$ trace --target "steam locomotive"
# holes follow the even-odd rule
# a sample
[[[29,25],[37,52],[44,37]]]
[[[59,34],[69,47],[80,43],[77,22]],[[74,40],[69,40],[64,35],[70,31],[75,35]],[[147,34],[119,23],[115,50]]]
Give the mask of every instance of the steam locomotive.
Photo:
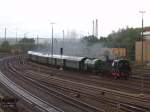
[[[85,57],[66,56],[64,55],[50,55],[37,52],[29,51],[28,52],[28,56],[31,61],[37,62],[39,63],[53,66],[66,69],[68,68],[70,69],[74,69],[78,71],[89,72],[93,72],[97,74],[104,74],[102,75],[109,74],[111,77],[112,75],[115,79],[120,78],[122,77],[127,78],[130,76],[131,70],[129,61],[125,59],[111,60],[98,59]]]

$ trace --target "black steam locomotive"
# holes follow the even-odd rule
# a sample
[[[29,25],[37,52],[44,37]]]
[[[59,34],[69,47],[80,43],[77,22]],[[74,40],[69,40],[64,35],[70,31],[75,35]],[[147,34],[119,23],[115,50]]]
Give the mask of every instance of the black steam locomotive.
[[[113,60],[95,59],[96,58],[92,59],[87,57],[77,57],[73,56],[57,55],[50,55],[37,52],[29,51],[28,52],[28,56],[30,60],[36,62],[49,65],[66,69],[67,68],[75,69],[76,70],[86,72],[88,71],[93,72],[99,74],[99,73],[104,74],[102,75],[108,74],[112,76],[116,79],[117,78],[123,77],[128,78],[130,76],[131,70],[129,61],[124,59]]]

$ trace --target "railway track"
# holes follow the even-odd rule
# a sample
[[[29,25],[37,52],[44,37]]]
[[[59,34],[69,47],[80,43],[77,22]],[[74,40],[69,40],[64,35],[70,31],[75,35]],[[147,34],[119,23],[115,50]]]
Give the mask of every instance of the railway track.
[[[111,99],[111,103],[113,101],[113,106],[114,104],[117,105],[117,103],[116,102],[120,102],[124,103],[122,101],[126,100],[125,99],[130,99],[134,100],[133,99],[137,101],[134,101],[135,103],[136,102],[137,104],[138,100],[140,102],[145,102],[150,103],[149,101],[145,100],[141,100],[141,99],[139,100],[139,97],[131,96],[129,94],[121,93],[116,91],[108,90],[103,88],[99,88],[94,86],[91,87],[90,85],[87,85],[79,83],[69,81],[70,85],[73,85],[69,88],[67,85],[68,83],[65,84],[64,82],[66,81],[61,79],[61,80],[56,79],[58,80],[53,80],[53,83],[50,83],[51,82],[47,83],[48,81],[44,81],[46,82],[42,81],[42,82],[46,83],[47,86],[51,85],[53,84],[53,85],[56,89],[57,87],[58,89],[58,85],[61,84],[61,88],[60,86],[59,89],[60,89],[67,86],[67,89],[72,89],[72,86],[78,85],[79,88],[76,88],[76,92],[79,93],[81,92],[78,90],[83,90],[81,91],[85,93],[83,94],[87,94],[87,93],[91,95],[92,93],[92,96],[96,97],[95,100],[98,100],[100,96],[104,91],[105,93],[106,94],[102,97],[106,96],[105,97],[103,100],[106,100],[110,102]],[[113,99],[115,97],[121,97],[119,98]],[[89,89],[91,91],[87,91],[88,87]],[[114,102],[116,101],[113,100],[118,100],[119,101]],[[137,105],[144,105],[140,103],[140,104]],[[54,86],[54,83],[55,82],[58,82],[56,83],[55,84]],[[70,83],[75,83],[74,85]],[[110,95],[110,94],[114,96],[108,96]],[[124,99],[120,99],[120,98],[126,98]],[[133,101],[130,101],[131,102],[133,103],[134,102]],[[64,84],[62,87],[63,82]],[[93,90],[90,89],[93,88]],[[29,77],[32,78],[33,78],[33,77]],[[40,79],[35,79],[38,80]],[[31,74],[29,75],[31,76]],[[39,81],[41,82],[41,80]],[[52,82],[52,80],[50,81]],[[85,87],[86,85],[87,87]],[[110,97],[114,97],[112,98]],[[83,88],[85,89],[82,89]]]
[[[80,97],[91,97],[96,101],[102,102],[115,107],[115,108],[122,112],[144,112],[148,112],[149,110],[150,109],[146,107],[149,106],[149,102],[146,102],[146,100],[142,99],[139,100],[139,97],[132,96],[131,94],[124,94],[124,92],[118,92],[116,91],[103,88],[98,88],[98,87],[85,84],[77,82],[65,80],[53,76],[57,75],[57,72],[53,70],[53,74],[52,77],[46,77],[46,75],[48,76],[51,74],[44,74],[44,75],[38,72],[36,72],[38,73],[29,71],[26,73],[22,73],[18,70],[23,70],[24,72],[27,71],[23,69],[20,63],[19,67],[15,66],[14,68],[13,64],[17,64],[17,61],[12,61],[14,62],[9,63],[9,69],[11,69],[14,73],[15,74],[19,74],[21,78],[22,77],[27,80],[41,87],[43,89],[48,91],[46,92],[54,92],[54,87],[55,89],[55,93],[53,94],[58,94],[55,96],[62,96],[59,94],[68,95],[67,93],[73,93],[73,96],[81,95]],[[89,109],[85,111],[93,112],[91,111],[95,112],[95,110],[91,110]],[[97,112],[106,111],[104,110],[98,110],[97,108]],[[79,99],[81,98],[76,98],[73,100],[77,100],[79,103]],[[50,90],[50,85],[52,85],[53,89]],[[72,85],[69,89],[68,85]],[[26,65],[23,66],[27,69]],[[73,86],[77,88],[75,88],[73,90]],[[143,105],[144,103],[144,107],[139,105]],[[132,101],[129,101],[129,99],[131,100],[132,98]],[[56,89],[57,87],[57,91],[56,93]],[[71,99],[68,101],[72,101]],[[81,101],[80,104],[81,106]],[[19,73],[16,73],[17,72]],[[29,75],[26,75],[27,74]],[[87,91],[88,90],[90,91]],[[91,91],[93,92],[90,92]]]
[[[36,80],[38,84],[39,82],[43,84],[44,85],[46,85],[47,90],[51,84],[56,90],[56,88],[60,90],[59,91],[63,92],[61,91],[63,90],[64,92],[64,90],[70,93],[72,93],[73,96],[78,97],[79,94],[81,98],[82,97],[85,95],[92,98],[94,100],[99,102],[97,103],[101,102],[106,103],[116,108],[115,111],[116,111],[118,107],[120,111],[122,110],[126,112],[133,110],[131,111],[134,112],[148,112],[149,108],[144,107],[140,107],[137,105],[132,104],[130,103],[126,103],[121,101],[117,101],[111,98],[107,97],[105,97],[99,94],[98,96],[89,92],[88,94],[84,89],[82,92],[77,89],[67,88],[69,87],[65,88],[65,86],[58,86],[58,84],[54,84],[56,85],[49,83],[48,83],[41,81],[37,81],[37,78]],[[33,79],[33,77],[31,78],[30,76],[30,79]],[[117,106],[120,105],[119,107]]]
[[[143,112],[145,111],[147,110],[143,110]],[[144,102],[144,101],[145,100],[141,101]],[[130,107],[129,105],[130,109],[132,106]],[[142,110],[141,108],[140,112]],[[125,104],[124,106],[126,106]],[[134,109],[136,109],[135,107]],[[148,101],[148,103],[149,103],[149,102]],[[122,103],[122,105],[123,105],[123,104]],[[131,105],[131,104],[130,103],[130,105]],[[133,109],[133,108],[132,107],[132,109]]]
[[[44,89],[44,91],[48,93],[49,95],[54,96],[56,97],[54,98],[56,98],[63,101],[64,102],[66,102],[73,106],[74,106],[80,109],[81,110],[83,110],[80,112],[104,112],[104,111],[91,106],[85,103],[84,103],[72,98],[70,98],[67,96],[61,93],[57,92],[53,90],[48,90],[46,89],[48,88]],[[24,73],[19,73],[19,72],[15,70],[11,64],[12,63],[8,63],[7,67],[8,67],[12,74],[15,75],[17,74],[21,76],[20,77],[22,76],[23,78],[33,83],[35,83],[35,81],[34,81],[29,78],[25,77],[22,75],[20,75]],[[45,87],[41,85],[40,86],[37,82],[36,85],[37,85],[39,90],[43,90],[43,88]]]
[[[31,111],[37,111],[39,112],[39,110],[45,112],[63,112],[62,110],[48,103],[36,96],[32,94],[20,86],[16,84],[5,76],[4,74],[0,72],[0,82],[8,89],[17,96],[23,100],[27,103],[30,103],[28,104],[32,105],[33,110]],[[8,63],[7,62],[5,63],[1,61],[3,60],[0,60],[1,64],[3,64],[3,70],[5,66],[6,67]],[[15,72],[10,69],[6,69],[11,73],[17,73]]]
[[[68,101],[70,103],[74,106],[78,106],[76,107],[80,108],[85,111],[90,112],[103,112],[105,111],[97,107],[93,106],[90,105],[85,102],[83,102],[79,100],[75,99],[77,98],[70,97],[64,94],[66,94],[65,92],[63,95],[62,91],[59,91],[58,90],[58,88],[57,91],[55,89],[57,88],[55,88],[52,86],[51,88],[49,88],[47,87],[51,85],[48,85],[46,86],[40,83],[38,83],[40,82],[30,77],[24,75],[23,77],[26,78],[31,81],[37,85],[42,86],[40,87],[47,89],[45,90],[49,90],[49,93],[53,93],[51,92],[55,93],[50,95],[55,95],[55,97],[62,96],[64,98],[68,99],[67,103]],[[27,74],[32,75],[30,74],[25,72],[25,74]],[[64,89],[60,88],[59,89],[60,90],[61,89],[62,90]],[[68,91],[68,88],[65,89]],[[61,99],[63,98],[58,98]],[[12,69],[14,69],[13,67]],[[52,87],[53,87],[53,90],[52,88]],[[76,103],[73,103],[74,102]]]
[[[141,79],[133,78],[132,78],[129,80],[113,80],[112,78],[96,76],[95,74],[95,76],[90,74],[87,75],[87,74],[71,72],[65,71],[61,71],[57,69],[49,67],[50,68],[46,67],[40,66],[36,64],[33,64],[33,67],[32,64],[33,63],[27,63],[28,65],[31,64],[32,68],[32,71],[37,71],[41,73],[50,74],[52,75],[54,71],[55,75],[56,76],[67,79],[74,81],[82,82],[87,83],[88,83],[98,86],[104,86],[102,87],[113,89],[118,91],[122,90],[120,91],[128,92],[134,94],[140,94],[141,92]],[[148,94],[150,93],[150,81],[148,80],[144,80],[144,86],[143,93]],[[29,68],[28,70],[30,70]],[[73,75],[70,75],[71,74]]]

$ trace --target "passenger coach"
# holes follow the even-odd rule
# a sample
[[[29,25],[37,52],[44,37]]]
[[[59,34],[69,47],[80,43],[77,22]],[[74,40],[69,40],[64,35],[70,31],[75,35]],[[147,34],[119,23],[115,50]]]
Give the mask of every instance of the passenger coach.
[[[60,68],[70,69],[74,69],[78,71],[92,72],[96,73],[100,73],[104,75],[108,75],[107,74],[112,76],[116,79],[117,78],[123,77],[128,78],[130,76],[131,72],[130,64],[128,60],[123,59],[111,60],[98,59],[94,58],[82,57],[71,56],[59,55],[50,55],[42,53],[32,52],[34,51],[28,51],[28,55],[30,60],[36,62],[52,66]]]

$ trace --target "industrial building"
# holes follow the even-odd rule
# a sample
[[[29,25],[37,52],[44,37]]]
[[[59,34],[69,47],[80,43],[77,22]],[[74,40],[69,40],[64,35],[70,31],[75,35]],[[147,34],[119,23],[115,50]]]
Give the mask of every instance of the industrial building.
[[[144,32],[143,48],[143,63],[149,63],[150,61],[150,31],[146,31],[148,32]],[[135,60],[137,64],[142,64],[142,41],[137,41],[135,44]]]
[[[125,48],[119,48],[121,47],[117,48],[118,47],[114,48],[102,48],[102,49],[104,52],[103,51],[104,55],[109,55],[110,57],[110,55],[114,58],[127,58],[127,49]]]

